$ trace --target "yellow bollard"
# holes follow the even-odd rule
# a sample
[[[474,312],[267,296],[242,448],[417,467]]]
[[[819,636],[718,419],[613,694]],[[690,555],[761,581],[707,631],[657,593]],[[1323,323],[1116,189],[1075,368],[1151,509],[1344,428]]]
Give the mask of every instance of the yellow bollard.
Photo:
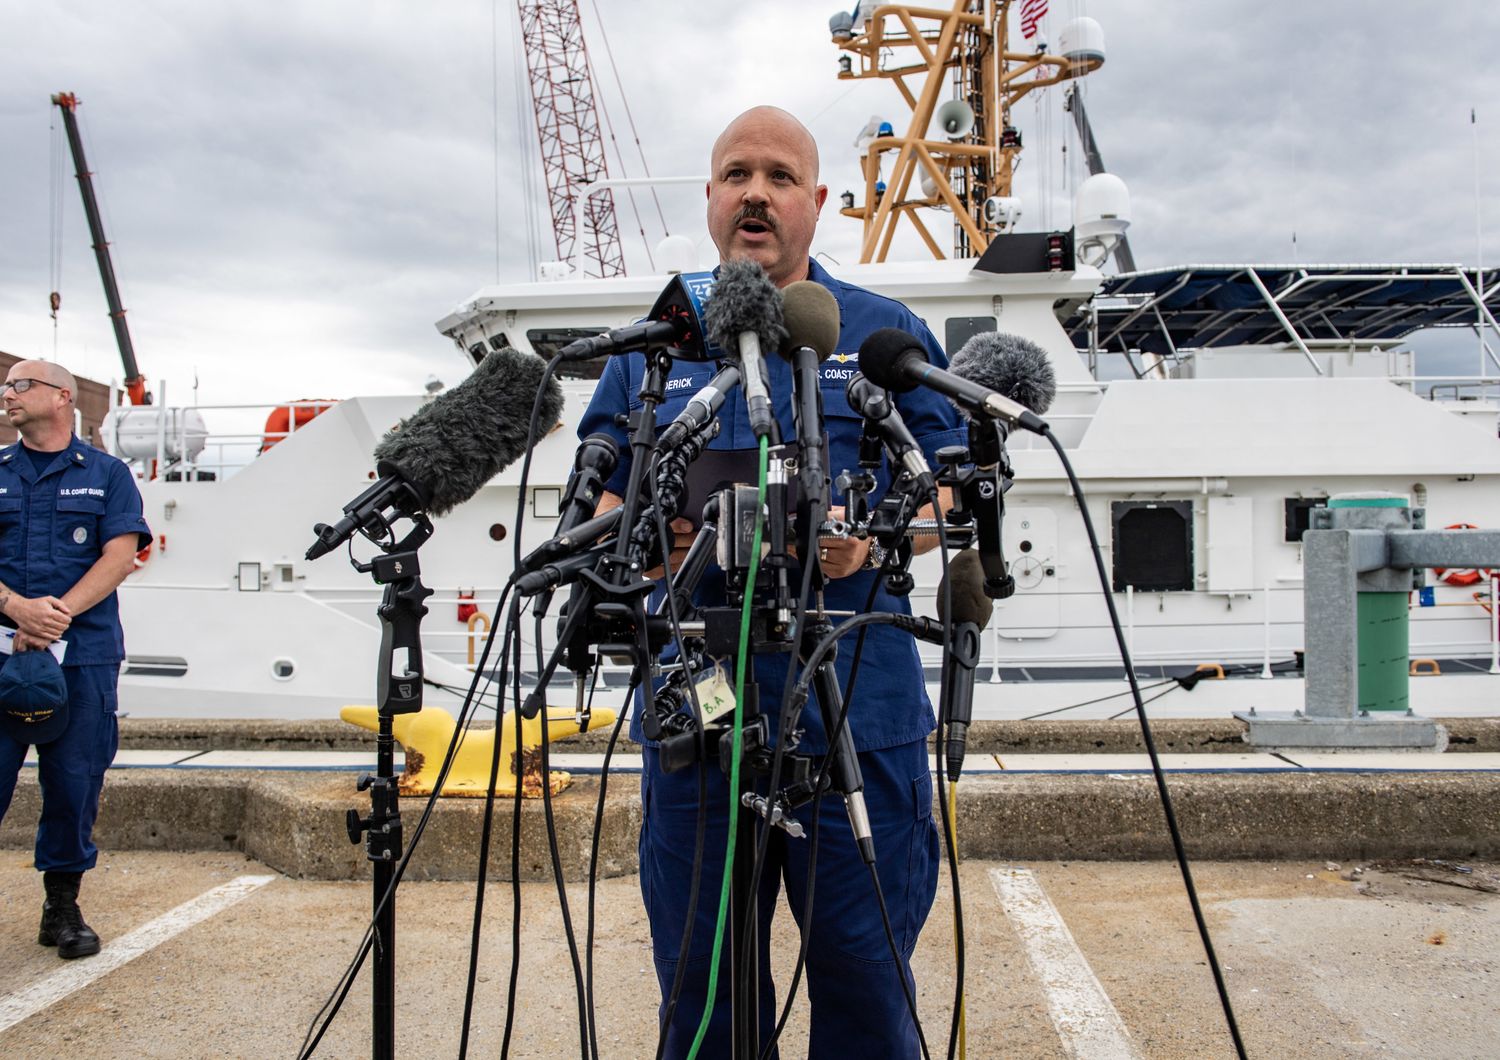
[[[416,713],[397,715],[393,720],[393,734],[405,751],[405,767],[397,788],[402,795],[426,795],[432,792],[457,723],[447,710],[429,706]],[[494,749],[495,729],[470,730],[462,739],[442,791],[443,796],[484,797]],[[520,787],[522,798],[539,798],[542,792],[541,757],[542,719],[542,715],[523,720]],[[494,794],[514,798],[517,790],[517,761],[514,717],[508,714],[503,723],[500,764]],[[553,744],[580,731],[575,713],[571,708],[550,708],[543,712],[548,719],[549,743]],[[339,712],[344,721],[372,731],[379,731],[376,707],[348,705]],[[614,724],[616,713],[610,709],[595,709],[588,720],[589,731]],[[553,770],[549,781],[552,795],[562,791],[572,782],[569,773]]]

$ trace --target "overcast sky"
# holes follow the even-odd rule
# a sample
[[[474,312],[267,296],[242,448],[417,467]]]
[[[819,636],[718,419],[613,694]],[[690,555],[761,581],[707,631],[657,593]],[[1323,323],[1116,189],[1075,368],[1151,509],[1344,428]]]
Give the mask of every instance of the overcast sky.
[[[494,63],[499,59],[500,279],[529,278],[522,170],[534,133],[529,105],[515,106],[515,4],[460,0],[428,5],[348,0],[211,4],[149,0],[124,3],[0,0],[7,56],[0,68],[0,350],[35,357],[52,355],[49,199],[62,195],[60,360],[79,373],[106,380],[121,373],[69,158],[53,191],[51,93],[75,91],[141,369],[177,403],[188,399],[196,375],[203,404],[415,391],[430,372],[454,382],[462,363],[432,322],[496,275]],[[1438,3],[1054,0],[1046,29],[1053,40],[1075,12],[1099,19],[1109,48],[1105,67],[1086,80],[1088,107],[1106,163],[1131,187],[1137,267],[1214,262],[1476,262],[1476,165],[1485,263],[1500,263],[1500,75],[1489,55],[1500,32],[1500,7],[1489,0]],[[851,138],[876,113],[903,127],[908,112],[888,85],[838,81],[825,8],[803,1],[582,4],[586,35],[616,136],[629,144],[629,121],[611,70],[611,51],[652,173],[703,173],[710,141],[734,113],[763,101],[799,114],[818,137],[831,196],[860,183]],[[1028,149],[1016,188],[1027,204],[1023,228],[1041,228],[1045,190],[1058,225],[1077,177],[1061,162],[1064,122],[1056,100],[1017,108]],[[662,191],[667,227],[698,240],[707,263],[701,189]],[[826,210],[815,248],[842,262],[857,261],[858,224]],[[1420,347],[1428,367],[1475,371],[1473,337]],[[649,244],[664,234],[652,202],[639,198]],[[646,271],[645,244],[635,235],[625,245],[631,271]],[[637,229],[628,200],[620,200],[622,231]],[[626,175],[643,171],[631,144]]]

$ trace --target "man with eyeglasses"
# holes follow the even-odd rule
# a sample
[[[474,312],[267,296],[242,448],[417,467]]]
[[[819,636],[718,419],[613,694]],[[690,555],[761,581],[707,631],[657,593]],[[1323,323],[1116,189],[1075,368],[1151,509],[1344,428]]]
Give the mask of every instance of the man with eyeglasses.
[[[117,681],[125,651],[115,589],[132,570],[136,553],[152,541],[134,478],[123,462],[82,442],[73,432],[76,381],[60,364],[24,360],[12,366],[0,394],[6,420],[21,436],[15,444],[0,450],[0,621],[12,652],[59,650],[67,691],[67,725],[60,737],[38,744],[42,812],[35,843],[35,868],[43,873],[45,898],[38,941],[68,959],[99,953],[100,939],[84,921],[77,902],[82,875],[98,861],[92,833],[105,772],[117,751]],[[29,742],[11,726],[0,728],[0,820],[8,809]]]

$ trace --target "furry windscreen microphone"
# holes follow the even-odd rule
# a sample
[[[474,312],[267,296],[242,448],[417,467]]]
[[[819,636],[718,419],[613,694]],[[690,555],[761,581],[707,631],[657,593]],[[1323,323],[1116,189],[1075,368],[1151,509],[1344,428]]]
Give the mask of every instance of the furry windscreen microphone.
[[[711,342],[737,361],[742,371],[741,389],[745,395],[750,426],[757,439],[767,440],[774,434],[776,423],[765,376],[764,351],[779,349],[787,335],[783,322],[782,296],[757,262],[744,259],[724,263],[704,309],[704,325]]]
[[[949,370],[955,375],[999,393],[1041,415],[1048,410],[1057,393],[1055,373],[1048,354],[1034,342],[1019,336],[997,332],[988,332],[973,336],[952,357]]]
[[[793,348],[806,347],[816,350],[819,361],[825,361],[836,349],[840,333],[840,316],[837,301],[828,289],[815,281],[804,280],[792,283],[782,290],[785,323],[789,338],[779,349],[783,357],[789,357]]]
[[[377,444],[374,453],[380,475],[397,474],[426,493],[428,512],[440,517],[474,496],[491,478],[526,452],[531,412],[547,364],[541,358],[506,347],[487,354],[469,377],[403,421]],[[545,435],[557,422],[564,404],[559,384],[551,379],[541,405],[537,439]]]
[[[711,341],[731,356],[744,356],[748,353],[742,346],[743,337],[752,333],[759,342],[759,353],[779,349],[787,334],[784,326],[782,296],[757,262],[743,258],[721,265],[717,281],[704,306],[705,329]]]
[[[984,593],[984,575],[979,554],[970,548],[954,555],[949,564],[947,577],[952,593],[952,615],[945,614],[945,594],[940,583],[936,598],[937,613],[940,620],[949,625],[972,621],[981,631],[985,629],[993,614],[994,601]]]

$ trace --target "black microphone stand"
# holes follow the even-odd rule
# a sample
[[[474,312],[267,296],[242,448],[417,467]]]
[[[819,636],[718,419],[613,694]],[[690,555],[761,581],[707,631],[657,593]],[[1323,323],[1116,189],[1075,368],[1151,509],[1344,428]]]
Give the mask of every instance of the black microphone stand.
[[[353,562],[354,568],[385,587],[377,611],[381,626],[381,643],[378,660],[377,691],[378,732],[376,774],[360,776],[357,789],[371,791],[371,815],[361,819],[358,809],[347,810],[346,826],[351,842],[357,844],[364,835],[367,857],[373,864],[374,953],[372,1023],[372,1057],[376,1060],[395,1060],[395,944],[396,866],[404,852],[397,779],[394,768],[393,716],[416,712],[422,709],[423,667],[419,626],[432,590],[421,584],[417,548],[431,536],[434,526],[423,512],[412,515],[413,528],[401,541],[388,546],[368,564]]]

